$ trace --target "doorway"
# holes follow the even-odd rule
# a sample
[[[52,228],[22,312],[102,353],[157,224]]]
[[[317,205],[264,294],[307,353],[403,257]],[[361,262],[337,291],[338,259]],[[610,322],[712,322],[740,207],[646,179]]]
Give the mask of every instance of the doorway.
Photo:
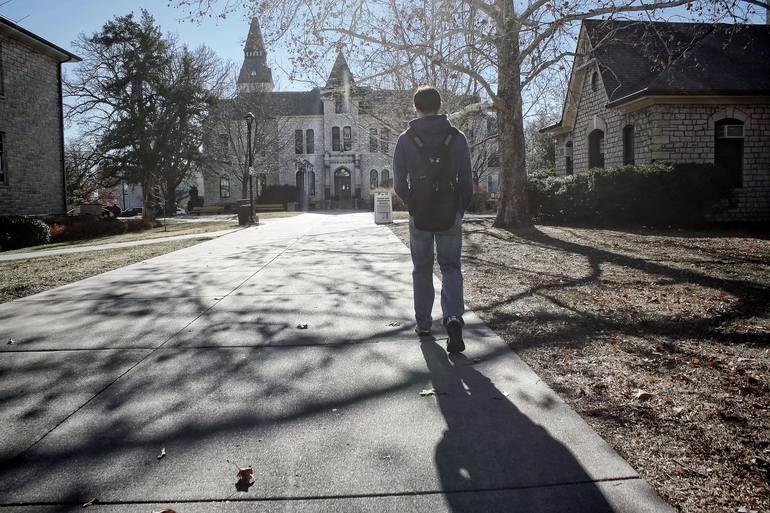
[[[337,208],[344,209],[352,209],[352,203],[351,180],[351,174],[349,170],[345,168],[340,168],[335,171],[334,179],[335,195],[334,197],[337,203]]]

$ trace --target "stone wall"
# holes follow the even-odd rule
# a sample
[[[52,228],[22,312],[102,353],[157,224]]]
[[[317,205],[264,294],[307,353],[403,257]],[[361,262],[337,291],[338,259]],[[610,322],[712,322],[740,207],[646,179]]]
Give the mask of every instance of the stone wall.
[[[656,130],[651,158],[658,161],[714,163],[715,131],[714,126],[720,119],[735,118],[744,122],[743,188],[734,189],[732,200],[727,209],[718,216],[720,220],[763,221],[770,220],[770,105],[760,104],[732,105],[689,104],[685,105],[656,105],[649,108]]]
[[[623,128],[631,123],[635,130],[635,164],[646,164],[654,162],[682,162],[713,163],[715,139],[714,124],[723,118],[736,118],[744,122],[744,142],[743,187],[734,190],[732,199],[724,212],[720,213],[717,219],[736,221],[765,221],[770,219],[770,104],[725,105],[711,104],[656,104],[628,113],[605,108],[608,100],[599,74],[597,91],[591,89],[591,75],[595,70],[589,70],[581,92],[574,129],[569,133],[557,137],[556,174],[566,175],[566,142],[573,141],[573,168],[575,173],[587,172],[589,160],[588,138],[591,131],[598,128],[604,131],[604,147],[605,167],[623,165]]]
[[[4,135],[4,146],[6,173],[6,182],[0,185],[0,215],[13,214],[32,214],[63,213],[65,209],[61,154],[63,141],[60,126],[61,111],[59,102],[58,63],[52,58],[41,53],[29,45],[8,37],[1,37],[4,81],[4,96],[0,96],[0,130]]]

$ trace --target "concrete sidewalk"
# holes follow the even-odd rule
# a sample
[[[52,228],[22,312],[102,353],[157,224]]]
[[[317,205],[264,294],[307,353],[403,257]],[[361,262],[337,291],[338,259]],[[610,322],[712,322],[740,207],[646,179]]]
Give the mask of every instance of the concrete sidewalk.
[[[15,339],[0,354],[0,395],[5,399],[0,419],[0,505],[19,512],[81,511],[81,504],[96,497],[95,512],[146,512],[172,507],[179,512],[341,512],[667,512],[672,511],[632,469],[471,312],[466,317],[466,353],[448,358],[440,326],[434,327],[438,338],[420,343],[413,333],[409,250],[385,227],[374,226],[371,213],[355,214],[310,214],[272,221],[259,229],[243,231],[0,306],[0,340]],[[254,466],[255,484],[236,488],[236,466]]]
[[[96,251],[155,244],[172,241],[180,240],[195,239],[214,238],[231,233],[238,230],[240,228],[209,232],[203,232],[199,233],[156,238],[116,243],[112,243],[89,245],[80,245],[72,247],[57,249],[0,254],[0,262],[61,255],[67,254]]]

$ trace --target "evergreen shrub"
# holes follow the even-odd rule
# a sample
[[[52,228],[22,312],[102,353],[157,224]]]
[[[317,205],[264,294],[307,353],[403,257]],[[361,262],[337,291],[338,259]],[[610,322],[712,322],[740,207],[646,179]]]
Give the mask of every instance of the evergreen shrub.
[[[11,216],[0,216],[0,251],[3,251],[44,244],[50,242],[50,231],[47,225],[41,220],[34,217],[20,216],[13,215]]]
[[[720,201],[729,198],[730,190],[728,174],[713,165],[692,163],[672,164],[657,163],[648,165],[626,166],[590,170],[586,173],[570,176],[555,176],[549,173],[533,174],[528,179],[528,195],[530,211],[535,219],[542,222],[587,224],[601,226],[633,225],[656,226],[690,226],[705,223]]]

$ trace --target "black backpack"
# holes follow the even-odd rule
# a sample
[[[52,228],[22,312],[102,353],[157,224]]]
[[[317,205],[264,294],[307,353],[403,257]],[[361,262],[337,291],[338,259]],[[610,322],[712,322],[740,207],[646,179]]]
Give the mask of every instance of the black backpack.
[[[415,226],[420,230],[434,232],[447,230],[454,225],[458,209],[458,179],[456,167],[450,160],[449,151],[452,142],[458,131],[455,127],[449,127],[447,134],[438,147],[428,147],[413,128],[409,128],[405,134],[414,142],[418,150],[419,158],[410,177],[410,186],[408,198],[408,206],[409,212],[414,218]]]

